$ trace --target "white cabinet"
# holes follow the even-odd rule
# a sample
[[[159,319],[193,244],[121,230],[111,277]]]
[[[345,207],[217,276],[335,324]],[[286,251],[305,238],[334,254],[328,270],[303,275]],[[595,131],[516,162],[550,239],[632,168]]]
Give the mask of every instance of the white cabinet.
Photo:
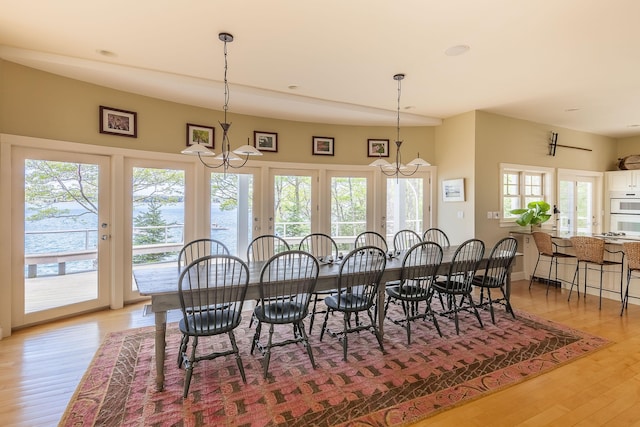
[[[627,170],[625,171],[618,171],[606,172],[607,190],[610,191],[627,191],[629,190],[640,191],[640,170]]]

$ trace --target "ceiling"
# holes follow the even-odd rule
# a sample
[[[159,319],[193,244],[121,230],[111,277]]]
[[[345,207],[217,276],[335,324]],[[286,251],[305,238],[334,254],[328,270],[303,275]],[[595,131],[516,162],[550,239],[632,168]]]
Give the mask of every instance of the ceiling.
[[[229,112],[292,120],[347,125],[396,125],[397,85],[392,75],[402,72],[401,126],[436,125],[448,118],[474,109],[612,137],[640,136],[640,24],[640,2],[636,0],[360,0],[248,0],[226,1],[112,0],[102,3],[84,0],[0,0],[0,57],[5,60],[95,84],[167,100],[221,110],[223,103],[223,44],[218,38],[218,32],[231,32],[236,39],[228,45]],[[471,48],[458,57],[445,55],[447,49],[461,44]]]

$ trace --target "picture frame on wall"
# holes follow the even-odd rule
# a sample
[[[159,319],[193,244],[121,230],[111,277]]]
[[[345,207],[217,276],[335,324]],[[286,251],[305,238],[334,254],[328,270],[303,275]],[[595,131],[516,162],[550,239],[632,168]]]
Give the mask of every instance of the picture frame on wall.
[[[187,123],[186,126],[186,145],[189,146],[196,144],[199,144],[211,149],[215,149],[215,128],[211,126],[202,125]]]
[[[254,144],[255,148],[261,151],[274,152],[278,152],[277,143],[277,133],[270,132],[254,131]]]
[[[368,139],[368,157],[389,157],[389,139]]]
[[[137,138],[137,113],[135,112],[118,109],[104,106],[99,106],[99,121],[100,133],[116,135]]]
[[[443,202],[450,202],[465,201],[464,182],[464,177],[459,179],[443,180],[442,184],[443,198]]]
[[[313,136],[312,143],[312,153],[315,155],[327,155],[334,156],[334,138],[329,137],[325,137]]]

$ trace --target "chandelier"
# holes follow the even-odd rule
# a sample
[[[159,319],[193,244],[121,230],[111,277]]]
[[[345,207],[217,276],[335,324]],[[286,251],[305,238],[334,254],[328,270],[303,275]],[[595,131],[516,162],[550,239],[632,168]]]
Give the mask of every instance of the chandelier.
[[[392,77],[398,82],[397,109],[397,135],[395,143],[396,147],[396,158],[395,163],[391,163],[381,158],[381,157],[368,165],[370,166],[379,167],[382,173],[387,176],[396,176],[397,179],[400,176],[410,176],[416,173],[421,166],[429,166],[431,164],[420,158],[418,152],[418,157],[411,161],[406,165],[401,162],[401,153],[400,149],[403,142],[400,138],[400,109],[401,87],[401,82],[405,76],[404,74],[397,74]]]
[[[214,169],[222,167],[225,174],[229,168],[240,168],[246,164],[250,156],[255,155],[263,155],[260,151],[249,145],[243,145],[232,151],[228,134],[231,124],[227,120],[227,115],[229,99],[229,87],[227,77],[228,64],[227,63],[227,43],[233,42],[233,35],[223,32],[218,35],[219,39],[224,42],[224,104],[223,108],[224,114],[224,122],[219,122],[223,133],[221,146],[222,152],[217,155],[212,151],[203,145],[199,144],[194,144],[181,151],[182,154],[193,155],[197,155],[201,163],[206,167]],[[205,162],[203,157],[212,157],[216,163],[212,164]]]

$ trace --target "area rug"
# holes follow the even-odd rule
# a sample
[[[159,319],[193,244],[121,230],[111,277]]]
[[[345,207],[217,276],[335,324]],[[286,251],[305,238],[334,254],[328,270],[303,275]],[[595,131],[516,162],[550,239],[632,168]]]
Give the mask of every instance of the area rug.
[[[168,324],[165,391],[155,391],[154,329],[150,327],[128,330],[108,335],[76,390],[61,421],[60,426],[352,426],[399,426],[411,424],[441,411],[548,371],[607,345],[606,340],[519,311],[515,320],[503,313],[493,326],[484,312],[485,329],[480,329],[475,318],[462,315],[460,335],[456,335],[452,320],[443,318],[439,322],[445,337],[439,337],[431,322],[416,321],[412,325],[412,344],[407,346],[405,330],[390,322],[385,323],[385,355],[381,352],[373,335],[366,331],[350,335],[348,343],[349,356],[346,362],[342,360],[342,345],[335,337],[327,336],[320,343],[318,325],[311,337],[317,369],[313,369],[304,348],[298,344],[275,348],[272,353],[268,380],[262,378],[261,354],[249,355],[253,329],[249,329],[247,315],[236,334],[247,377],[247,384],[242,382],[233,356],[202,362],[195,367],[189,397],[182,399],[184,372],[176,366],[179,337],[176,324]],[[229,339],[224,336],[209,346],[226,349]],[[275,328],[280,338],[291,333],[291,327]],[[340,316],[331,318],[337,328],[340,324]]]

